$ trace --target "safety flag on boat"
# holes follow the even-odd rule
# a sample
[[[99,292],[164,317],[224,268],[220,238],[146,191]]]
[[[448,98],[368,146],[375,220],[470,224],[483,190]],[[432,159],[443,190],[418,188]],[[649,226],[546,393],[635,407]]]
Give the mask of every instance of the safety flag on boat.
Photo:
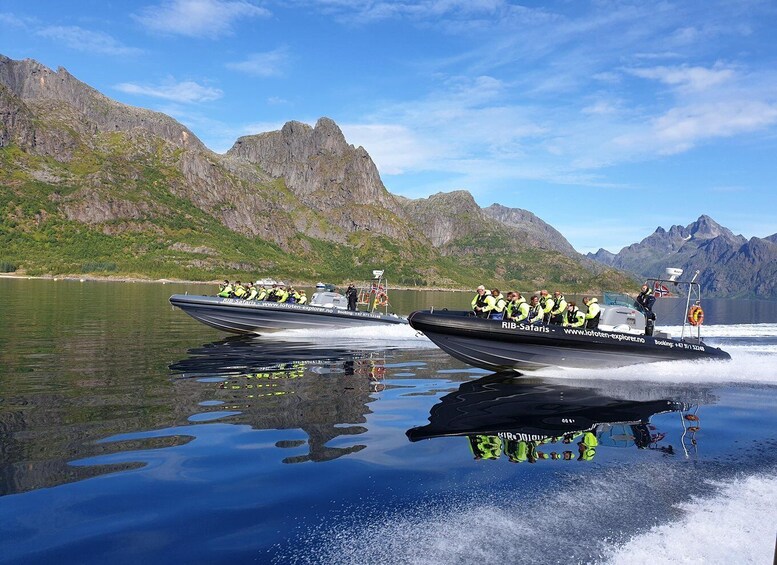
[[[663,297],[668,297],[672,295],[668,288],[659,281],[655,281],[653,291],[656,298]]]

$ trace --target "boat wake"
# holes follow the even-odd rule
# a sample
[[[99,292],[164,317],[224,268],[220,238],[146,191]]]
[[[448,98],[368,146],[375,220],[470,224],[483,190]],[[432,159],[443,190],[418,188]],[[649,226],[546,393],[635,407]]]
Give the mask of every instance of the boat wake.
[[[777,372],[772,364],[766,363],[762,353],[732,347],[728,349],[732,357],[731,362],[707,361],[674,361],[653,363],[648,365],[608,369],[545,369],[533,372],[531,376],[568,380],[587,380],[640,381],[664,383],[695,384],[709,385],[718,384],[737,384],[770,385],[777,386]]]
[[[372,516],[343,516],[337,525],[324,527],[282,558],[287,563],[374,563],[403,563],[450,564],[488,562],[523,563],[549,562],[614,564],[693,563],[719,564],[772,562],[774,525],[777,520],[777,507],[771,503],[777,496],[777,479],[773,465],[746,477],[739,474],[696,483],[691,467],[669,467],[646,464],[630,469],[608,469],[594,477],[568,476],[562,479],[563,489],[543,492],[477,493],[475,502],[456,493],[425,506]]]
[[[606,369],[549,368],[533,372],[533,376],[552,378],[580,380],[645,381],[662,383],[699,384],[707,385],[728,384],[777,385],[777,372],[774,368],[774,359],[777,354],[777,324],[743,324],[733,325],[704,326],[704,341],[709,345],[723,347],[731,356],[731,361],[703,360],[675,361],[659,362],[637,366]],[[678,337],[681,327],[667,329]]]
[[[369,349],[436,349],[435,345],[423,335],[407,325],[377,325],[373,326],[353,327],[326,330],[316,329],[305,329],[285,330],[261,336],[261,340],[267,342],[275,341],[284,342],[315,342],[323,348],[332,347],[344,347]]]
[[[774,535],[773,524],[777,523],[777,507],[772,503],[777,497],[777,478],[773,475],[760,474],[728,482],[711,483],[719,490],[714,496],[694,499],[676,506],[685,515],[679,521],[651,528],[649,532],[635,536],[622,546],[605,548],[606,563],[616,565],[648,564],[678,562],[695,562],[711,564],[746,563],[769,563],[773,555],[772,539]]]

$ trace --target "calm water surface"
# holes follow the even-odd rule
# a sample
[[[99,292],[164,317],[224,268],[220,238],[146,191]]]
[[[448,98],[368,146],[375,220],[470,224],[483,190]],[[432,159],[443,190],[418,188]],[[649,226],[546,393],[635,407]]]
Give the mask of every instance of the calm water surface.
[[[732,354],[732,363],[664,363],[613,370],[553,370],[513,380],[461,365],[408,327],[284,333],[257,339],[228,338],[171,308],[166,299],[174,292],[204,293],[207,286],[0,279],[0,561],[10,563],[613,563],[771,563],[777,510],[777,303],[750,301],[706,301],[705,336]],[[404,292],[391,295],[399,314],[419,308],[460,308],[469,304],[470,293]],[[678,331],[684,304],[665,299],[658,304],[659,326]],[[587,449],[582,434],[562,440],[564,421],[588,422],[598,445]]]

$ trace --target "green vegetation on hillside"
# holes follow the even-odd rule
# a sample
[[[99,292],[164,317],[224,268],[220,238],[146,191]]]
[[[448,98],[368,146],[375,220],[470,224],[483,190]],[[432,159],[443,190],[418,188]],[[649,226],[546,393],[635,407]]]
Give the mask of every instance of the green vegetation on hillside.
[[[322,280],[337,282],[367,278],[373,268],[384,268],[395,285],[469,288],[478,283],[530,290],[559,283],[567,291],[582,291],[593,287],[625,288],[632,283],[611,271],[599,277],[583,273],[574,261],[557,253],[532,249],[516,253],[505,253],[509,243],[497,232],[487,232],[451,243],[444,256],[432,248],[365,232],[351,233],[345,243],[334,243],[296,233],[287,244],[287,250],[269,242],[235,232],[181,194],[184,181],[178,165],[179,151],[156,139],[141,148],[124,133],[100,134],[93,149],[80,144],[67,162],[30,155],[11,145],[0,150],[0,272],[20,271],[30,275],[93,275],[202,280],[272,276],[307,282]],[[269,198],[289,198],[282,180],[252,190],[266,190]],[[303,212],[323,231],[327,230],[327,218],[308,212]],[[101,210],[113,206],[120,208],[119,212]]]

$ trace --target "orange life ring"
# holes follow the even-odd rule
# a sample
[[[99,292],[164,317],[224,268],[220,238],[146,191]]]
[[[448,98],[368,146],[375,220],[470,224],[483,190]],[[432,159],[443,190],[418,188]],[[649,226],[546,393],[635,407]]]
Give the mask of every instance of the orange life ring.
[[[378,307],[384,307],[388,305],[389,303],[387,295],[383,292],[381,292],[376,295],[375,304]]]
[[[702,324],[704,320],[704,313],[702,309],[699,305],[694,305],[689,309],[688,316],[688,322],[693,326],[698,326]]]

